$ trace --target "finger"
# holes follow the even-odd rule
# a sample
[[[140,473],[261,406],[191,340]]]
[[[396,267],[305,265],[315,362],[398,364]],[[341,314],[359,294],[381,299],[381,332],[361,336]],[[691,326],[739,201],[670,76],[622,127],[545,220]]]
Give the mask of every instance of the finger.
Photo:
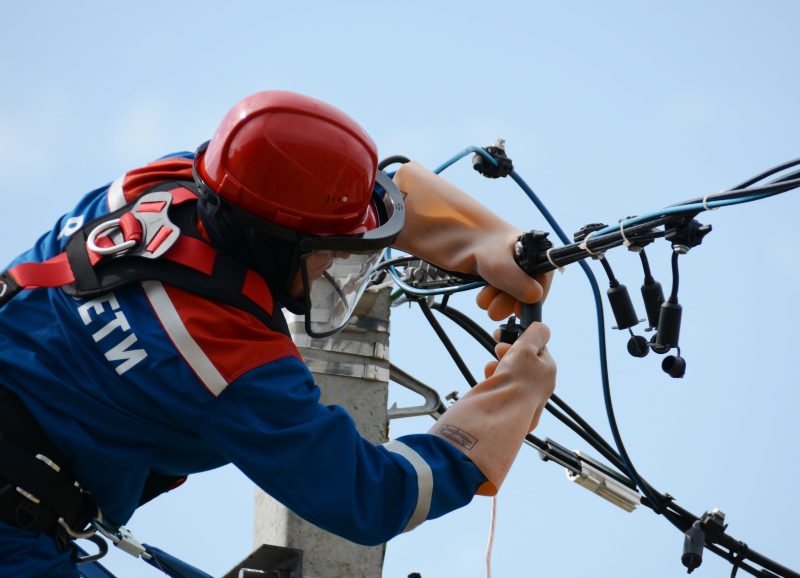
[[[498,292],[489,305],[487,309],[487,312],[491,320],[497,321],[505,319],[514,313],[518,301],[510,294],[503,292]]]
[[[546,298],[549,293],[552,283],[554,276],[554,272],[553,271],[540,275],[536,276],[537,281],[543,289],[542,301],[546,300]]]
[[[489,362],[485,365],[484,371],[484,375],[485,379],[490,378],[494,373],[496,369],[499,364],[499,361],[494,360]]]
[[[503,342],[495,344],[495,354],[498,359],[502,359],[504,355],[508,352],[512,345],[507,343],[501,343]]]
[[[528,275],[512,260],[488,263],[486,269],[479,271],[482,277],[495,286],[512,295],[515,299],[527,303],[534,303],[541,299],[544,291],[539,282]]]
[[[516,343],[522,342],[528,347],[532,347],[538,356],[543,351],[550,338],[550,328],[541,322],[534,322],[519,336]]]
[[[476,297],[476,303],[480,308],[487,311],[492,301],[499,292],[500,294],[500,290],[495,287],[491,285],[486,285],[479,291]]]

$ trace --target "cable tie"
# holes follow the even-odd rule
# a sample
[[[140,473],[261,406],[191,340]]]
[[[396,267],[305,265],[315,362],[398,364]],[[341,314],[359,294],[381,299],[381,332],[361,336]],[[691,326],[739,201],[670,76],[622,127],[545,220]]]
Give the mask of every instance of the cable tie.
[[[593,231],[588,234],[584,240],[579,246],[579,248],[587,252],[592,256],[598,256],[603,253],[597,253],[593,252],[589,249],[587,244],[590,239],[597,231]]]
[[[620,233],[622,237],[624,242],[624,246],[627,248],[631,246],[633,244],[632,243],[625,235],[624,229],[624,225],[625,221],[620,221]]]
[[[715,210],[719,207],[709,207],[707,203],[708,198],[711,194],[715,194],[713,193],[708,193],[703,199],[703,209],[707,211]]]
[[[551,248],[547,250],[546,255],[549,262],[554,268],[559,270],[559,272],[563,274],[565,268],[562,266],[557,265],[553,260],[551,256],[551,252],[556,247],[551,247]]]

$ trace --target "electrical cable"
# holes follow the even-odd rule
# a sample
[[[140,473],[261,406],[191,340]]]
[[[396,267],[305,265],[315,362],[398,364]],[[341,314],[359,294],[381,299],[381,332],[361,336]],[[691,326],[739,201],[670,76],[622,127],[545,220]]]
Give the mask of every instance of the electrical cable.
[[[410,159],[404,156],[400,155],[394,155],[384,159],[379,162],[378,166],[378,170],[383,171],[387,167],[393,164],[405,164],[411,161]]]
[[[550,400],[575,422],[569,424],[563,414],[558,418],[574,431],[618,468],[623,471],[622,462],[612,446],[598,433],[573,409],[555,393],[551,395]],[[496,358],[494,347],[497,342],[480,325],[460,311],[452,307],[446,307],[435,302],[430,305],[431,309],[438,311],[455,323],[477,341],[492,355]],[[554,407],[549,403],[545,408],[551,411]]]
[[[670,297],[668,298],[669,302],[674,303],[678,302],[679,274],[678,260],[680,253],[674,250],[671,258],[672,276],[672,285]]]
[[[602,300],[596,278],[584,259],[588,255],[584,254],[571,262],[579,262],[589,280],[596,305],[603,395],[609,423],[618,453],[565,403],[566,416],[553,407],[551,413],[599,451],[614,465],[627,473],[646,498],[641,503],[661,515],[682,532],[688,530],[699,518],[676,504],[671,496],[659,493],[642,478],[633,466],[622,441],[617,424],[610,393]],[[761,199],[793,189],[800,186],[799,170],[765,185],[744,190],[732,190],[681,204],[647,215],[634,217],[617,227],[609,227],[593,234],[590,241],[602,243],[591,248],[594,254],[623,243],[621,228],[625,231],[625,236],[634,243],[644,238],[633,238],[640,229],[650,240],[664,233],[653,233],[652,228],[672,222],[694,218],[699,212],[720,206],[729,206]],[[766,576],[770,572],[776,572],[783,576],[800,578],[799,574],[748,548],[742,552],[742,544],[723,531],[706,539],[705,548],[747,572],[757,576]],[[562,249],[573,250],[573,244],[527,184],[512,169],[511,176],[534,203],[565,245]],[[426,317],[469,382],[474,380],[457,352],[425,301],[420,299],[419,303]],[[474,330],[463,314],[453,314],[454,309],[444,306],[439,310],[453,320],[486,348],[493,348],[486,332]],[[773,174],[800,164],[800,158],[771,169],[747,181],[737,189],[756,183]],[[497,164],[485,150],[470,146],[434,171],[439,172],[469,153],[481,154]],[[548,456],[548,444],[529,433],[524,440]],[[677,298],[678,277],[676,252],[673,256],[673,295]],[[457,291],[464,290],[462,286],[448,288],[438,293],[448,296]],[[646,276],[651,272],[646,258],[640,253]],[[765,569],[760,571],[745,562],[746,558]],[[395,280],[399,278],[392,264],[388,268]],[[557,257],[553,257],[557,265],[568,264]],[[418,288],[407,286],[411,292],[420,292]],[[553,400],[559,407],[564,402]]]
[[[768,177],[783,171],[794,166],[800,165],[800,158],[798,158],[778,165],[755,176],[734,187],[733,190],[738,190],[746,188]]]
[[[424,299],[419,299],[417,302],[421,309],[424,315],[451,356],[464,377],[470,386],[473,387],[479,383],[475,379],[450,339],[433,314],[430,307]]]

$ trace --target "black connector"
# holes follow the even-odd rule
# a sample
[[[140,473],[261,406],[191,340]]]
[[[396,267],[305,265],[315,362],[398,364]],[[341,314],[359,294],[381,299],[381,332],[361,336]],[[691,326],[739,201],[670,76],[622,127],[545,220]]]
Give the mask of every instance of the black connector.
[[[671,242],[673,247],[680,246],[687,249],[695,247],[701,244],[703,239],[712,229],[711,225],[704,225],[693,219],[689,221],[682,221],[670,228],[666,228],[665,239]]]
[[[553,246],[553,243],[547,238],[550,233],[537,230],[532,230],[518,237],[514,248],[516,261],[520,268],[527,274],[533,277],[534,275],[533,270],[538,266],[544,263],[548,262],[547,253]]]
[[[574,242],[579,243],[583,241],[588,235],[592,233],[606,228],[608,226],[603,223],[589,223],[577,231],[573,236]]]
[[[659,319],[661,312],[661,307],[665,300],[663,290],[661,284],[652,277],[646,277],[641,288],[641,292],[647,316],[648,324],[648,330],[653,330],[658,328]]]
[[[497,166],[482,155],[477,152],[473,157],[473,168],[485,177],[494,179],[508,176],[513,170],[513,164],[511,159],[506,156],[503,139],[498,139],[498,142],[494,145],[482,148],[497,162]]]
[[[615,319],[617,324],[616,328],[622,330],[628,329],[638,324],[639,320],[626,286],[613,278],[607,291],[607,296]]]
[[[501,324],[499,328],[500,332],[499,337],[499,342],[510,344],[513,344],[522,332],[523,328],[517,322],[516,317],[512,315],[506,323]]]
[[[661,350],[665,352],[671,348],[678,347],[682,313],[682,306],[676,302],[672,302],[668,300],[661,305],[659,314],[658,329],[655,338],[655,342]]]
[[[687,568],[687,573],[690,574],[702,564],[702,559],[705,541],[705,534],[701,527],[701,521],[697,520],[693,524],[686,532],[684,541],[683,552],[681,559],[682,564]]]

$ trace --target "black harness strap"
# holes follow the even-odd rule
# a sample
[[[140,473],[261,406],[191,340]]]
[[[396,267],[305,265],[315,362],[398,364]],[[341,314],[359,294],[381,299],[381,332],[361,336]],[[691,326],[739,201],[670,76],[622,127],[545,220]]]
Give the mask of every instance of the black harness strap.
[[[92,298],[133,283],[152,280],[165,282],[204,297],[225,303],[251,314],[272,330],[289,335],[288,327],[280,309],[275,307],[270,289],[264,279],[232,257],[215,250],[198,231],[196,210],[197,188],[193,182],[171,181],[158,184],[124,207],[89,222],[73,233],[65,246],[64,252],[44,263],[26,263],[16,266],[0,275],[0,307],[21,290],[42,287],[61,287],[67,294],[82,298]],[[91,242],[113,247],[128,241],[122,222],[132,215],[143,224],[144,233],[134,246],[108,255],[99,253],[103,248],[92,247]],[[98,230],[111,230],[110,234],[99,236]],[[111,225],[118,219],[121,225]]]
[[[271,291],[264,279],[232,257],[216,251],[197,230],[197,188],[193,182],[172,181],[156,185],[123,207],[88,223],[72,234],[62,253],[43,263],[24,263],[0,274],[0,307],[21,291],[45,287],[58,287],[73,297],[92,298],[131,284],[144,281],[161,281],[210,299],[217,300],[249,313],[270,329],[289,336],[289,329],[281,310],[273,303]],[[77,486],[69,465],[16,395],[0,386],[0,521],[50,535],[63,547],[70,539],[62,524],[79,533],[99,514],[91,496]],[[186,477],[151,472],[140,499],[140,505],[179,485]]]
[[[0,385],[0,521],[32,531],[46,533],[56,539],[64,547],[69,539],[62,523],[75,532],[83,531],[97,515],[98,511],[92,497],[75,484],[75,479],[64,456],[51,442],[33,417],[14,393]]]

